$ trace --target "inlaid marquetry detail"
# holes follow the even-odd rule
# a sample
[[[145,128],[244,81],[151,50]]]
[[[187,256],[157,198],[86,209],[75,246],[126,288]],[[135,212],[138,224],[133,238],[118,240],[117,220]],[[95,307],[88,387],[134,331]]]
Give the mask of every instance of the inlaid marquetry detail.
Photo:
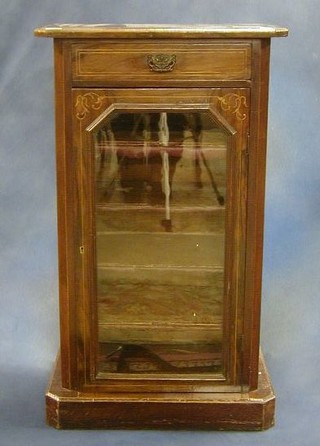
[[[247,115],[244,111],[244,109],[248,108],[247,101],[245,96],[234,93],[230,93],[223,96],[213,96],[213,99],[217,100],[220,104],[222,110],[226,112],[230,112],[236,116],[236,119],[242,121],[246,119]]]
[[[76,111],[76,116],[78,120],[80,120],[84,119],[88,112],[89,114],[91,110],[99,110],[103,104],[103,100],[107,97],[104,95],[100,95],[96,93],[92,92],[88,93],[86,93],[82,95],[78,95],[76,101],[75,107]]]
[[[247,118],[247,114],[245,111],[248,107],[247,101],[245,95],[240,95],[236,93],[229,93],[221,96],[215,95],[210,98],[214,101],[214,105],[219,105],[224,112],[228,112],[234,114],[237,120],[243,121]],[[99,94],[94,92],[90,92],[82,95],[78,95],[76,99],[75,108],[76,112],[76,116],[78,120],[83,120],[90,111],[91,110],[98,110],[102,107],[103,103],[108,97],[104,94]],[[195,104],[195,110],[197,108]]]

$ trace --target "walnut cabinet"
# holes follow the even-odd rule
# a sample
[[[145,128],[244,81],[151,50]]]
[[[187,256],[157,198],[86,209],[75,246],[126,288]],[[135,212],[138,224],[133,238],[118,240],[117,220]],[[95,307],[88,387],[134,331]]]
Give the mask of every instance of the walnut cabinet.
[[[35,35],[54,38],[55,73],[61,350],[46,397],[48,423],[59,428],[168,428],[265,429],[273,424],[275,398],[259,347],[259,338],[268,85],[270,38],[287,35],[287,29],[265,25],[233,26],[54,25],[36,29]]]

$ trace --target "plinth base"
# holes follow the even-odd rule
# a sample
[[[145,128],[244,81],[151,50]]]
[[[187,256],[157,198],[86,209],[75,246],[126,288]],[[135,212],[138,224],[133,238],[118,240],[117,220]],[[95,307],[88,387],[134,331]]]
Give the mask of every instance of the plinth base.
[[[68,390],[61,387],[60,364],[59,358],[56,364],[52,380],[46,395],[47,423],[55,428],[66,429],[80,428],[87,429],[137,429],[141,428],[160,429],[196,429],[237,430],[263,430],[271,427],[274,423],[275,397],[264,361],[261,354],[260,359],[259,385],[257,390],[246,393],[142,393],[137,394],[121,393],[86,393]]]

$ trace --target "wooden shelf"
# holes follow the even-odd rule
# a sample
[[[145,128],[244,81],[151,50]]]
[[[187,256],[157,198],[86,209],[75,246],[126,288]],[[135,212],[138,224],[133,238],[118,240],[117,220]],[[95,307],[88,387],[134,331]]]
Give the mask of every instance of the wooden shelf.
[[[221,273],[216,279],[216,283],[211,286],[182,286],[163,284],[130,283],[120,284],[114,283],[105,285],[106,294],[101,293],[101,282],[98,300],[99,342],[142,343],[158,343],[213,342],[213,340],[222,340],[222,312],[223,278]]]
[[[132,265],[139,266],[168,267],[193,267],[222,268],[224,264],[224,236],[220,234],[210,234],[150,233],[126,233],[125,236],[121,233],[116,232],[114,233],[99,233],[97,236],[97,260],[98,268],[101,267],[115,266],[124,267]]]
[[[128,232],[166,232],[162,222],[165,216],[165,212],[162,206],[140,205],[131,204],[121,205],[106,205],[98,209],[96,216],[96,229],[98,233],[115,232],[123,233]],[[216,232],[223,233],[225,215],[225,211],[224,207],[216,206],[209,206],[203,207],[199,206],[171,206],[171,231],[175,233],[188,233],[201,232],[205,233]]]

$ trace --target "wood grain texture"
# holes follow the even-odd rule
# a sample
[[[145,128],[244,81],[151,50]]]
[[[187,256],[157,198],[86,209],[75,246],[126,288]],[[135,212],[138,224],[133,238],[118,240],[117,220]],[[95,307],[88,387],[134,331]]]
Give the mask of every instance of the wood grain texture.
[[[259,351],[264,204],[270,38],[287,35],[288,29],[266,25],[165,26],[156,25],[54,25],[36,29],[35,36],[55,37],[56,134],[60,304],[61,356],[47,395],[47,418],[50,425],[60,428],[177,428],[260,430],[273,425],[275,399],[267,372]],[[146,256],[137,249],[125,252],[129,240],[139,240],[139,218],[144,218],[143,230],[148,233],[160,211],[154,206],[128,206],[124,215],[116,194],[112,203],[96,202],[94,132],[101,129],[110,113],[147,113],[173,112],[208,113],[215,124],[226,136],[226,182],[221,185],[226,202],[219,209],[219,199],[211,203],[202,219],[196,215],[192,221],[173,205],[173,215],[177,214],[174,230],[180,233],[166,239],[166,270],[154,262],[152,248]],[[141,348],[141,342],[155,341],[152,345],[160,355],[169,356],[174,363],[186,361],[182,356],[173,359],[170,338],[174,336],[187,346],[188,357],[198,364],[208,358],[207,344],[219,346],[210,354],[218,354],[219,370],[209,373],[178,374],[153,373],[113,373],[98,364],[123,337],[128,337],[133,323],[140,328],[130,338]],[[211,260],[195,274],[189,259],[173,274],[188,237],[192,237],[204,227],[216,235],[202,237],[205,248],[201,259],[195,258],[197,267],[204,260]],[[150,54],[174,55],[174,64],[165,72],[151,71],[147,61]],[[190,313],[176,311],[175,305],[183,309],[189,301],[196,305],[199,323],[191,325]],[[192,193],[188,211],[192,216],[195,206],[207,207],[201,194]],[[194,355],[188,339],[188,328],[203,349],[200,356]],[[189,289],[179,291],[178,286],[184,266],[189,277]],[[97,248],[97,239],[107,250],[115,246],[120,249],[109,250],[108,257],[100,258]],[[127,369],[142,366],[137,356],[127,361]],[[148,267],[139,260],[148,257],[148,264],[155,265],[152,276]],[[226,274],[212,285],[208,276]],[[157,304],[150,307],[149,294],[151,288]],[[146,182],[150,173],[147,169],[142,176]],[[102,290],[97,288],[97,276],[101,279]],[[141,316],[149,312],[149,324]],[[111,297],[116,304],[109,307]]]
[[[234,24],[224,25],[176,25],[126,24],[122,25],[104,24],[94,25],[86,24],[53,24],[41,27],[34,30],[34,34],[39,37],[68,38],[145,38],[153,39],[156,38],[169,38],[173,39],[186,38],[235,38],[265,38],[286,36],[289,33],[287,28],[270,25],[257,24],[241,25]]]
[[[241,280],[238,279],[244,269],[244,258],[240,256],[245,235],[246,219],[241,217],[245,212],[246,203],[243,199],[242,192],[248,187],[242,183],[245,176],[240,175],[241,158],[246,146],[249,123],[250,98],[248,89],[138,89],[73,89],[73,100],[75,112],[73,118],[73,146],[76,152],[83,157],[81,170],[83,181],[79,194],[83,197],[82,202],[83,228],[84,226],[83,238],[85,249],[84,260],[87,266],[83,271],[86,290],[84,297],[86,311],[86,317],[83,324],[78,323],[78,338],[85,340],[79,345],[84,349],[82,355],[86,359],[85,370],[85,385],[92,385],[96,372],[95,363],[97,339],[97,321],[92,321],[97,313],[96,287],[92,279],[96,273],[96,262],[94,228],[94,183],[93,156],[94,152],[93,139],[89,133],[100,126],[102,109],[106,113],[115,109],[136,111],[165,109],[212,110],[213,115],[217,113],[227,122],[228,132],[236,134],[236,137],[231,136],[227,158],[227,187],[229,196],[226,214],[227,227],[225,263],[225,292],[223,304],[224,308],[223,324],[224,360],[226,371],[226,383],[239,387],[241,379],[240,362],[238,358],[242,332],[243,310],[239,305]],[[99,381],[100,390],[115,384]],[[133,379],[125,385],[133,390],[137,384]],[[145,388],[153,389],[153,385],[146,377]],[[193,378],[188,384],[193,389],[197,381]],[[167,383],[172,392],[176,383]],[[85,339],[91,340],[86,349]],[[90,282],[92,288],[88,289]],[[237,320],[242,321],[238,325]],[[212,390],[212,385],[208,384]]]
[[[75,163],[74,154],[69,148],[71,130],[69,126],[71,111],[70,106],[71,82],[69,60],[65,55],[65,47],[61,41],[55,41],[54,45],[55,65],[55,112],[56,134],[56,164],[57,186],[57,203],[59,270],[59,298],[60,320],[60,337],[62,368],[62,382],[65,387],[70,388],[77,386],[78,373],[77,368],[76,338],[77,334],[76,319],[76,275],[79,270],[75,253],[75,248],[79,234],[75,224],[78,215],[77,202],[75,196],[76,190],[74,186],[76,173],[74,167]]]
[[[172,393],[168,394],[156,393],[151,394],[141,393],[130,394],[124,393],[98,393],[78,392],[67,390],[61,387],[60,367],[59,360],[56,365],[53,377],[46,395],[46,411],[48,424],[59,429],[178,429],[231,430],[263,430],[272,426],[274,422],[275,398],[268,373],[261,355],[260,360],[258,389],[247,393],[243,392],[233,393]]]
[[[231,41],[224,41],[217,43],[212,43],[212,41],[182,40],[175,42],[171,40],[133,41],[99,41],[85,43],[73,43],[72,48],[72,60],[73,80],[75,84],[79,85],[94,81],[107,85],[146,86],[146,81],[149,86],[177,85],[179,83],[199,80],[203,83],[218,80],[248,80],[251,76],[251,44],[247,42]],[[150,70],[148,63],[148,56],[161,54],[173,55],[177,61],[171,71],[157,72]]]
[[[266,161],[267,126],[270,43],[270,39],[265,39],[261,41],[256,41],[254,45],[254,81],[252,89],[251,126],[248,166],[248,194],[247,198],[248,212],[246,244],[245,299],[244,303],[245,313],[244,319],[243,374],[245,381],[249,382],[250,388],[257,387],[260,332],[261,294],[262,276],[263,246],[264,208]]]

